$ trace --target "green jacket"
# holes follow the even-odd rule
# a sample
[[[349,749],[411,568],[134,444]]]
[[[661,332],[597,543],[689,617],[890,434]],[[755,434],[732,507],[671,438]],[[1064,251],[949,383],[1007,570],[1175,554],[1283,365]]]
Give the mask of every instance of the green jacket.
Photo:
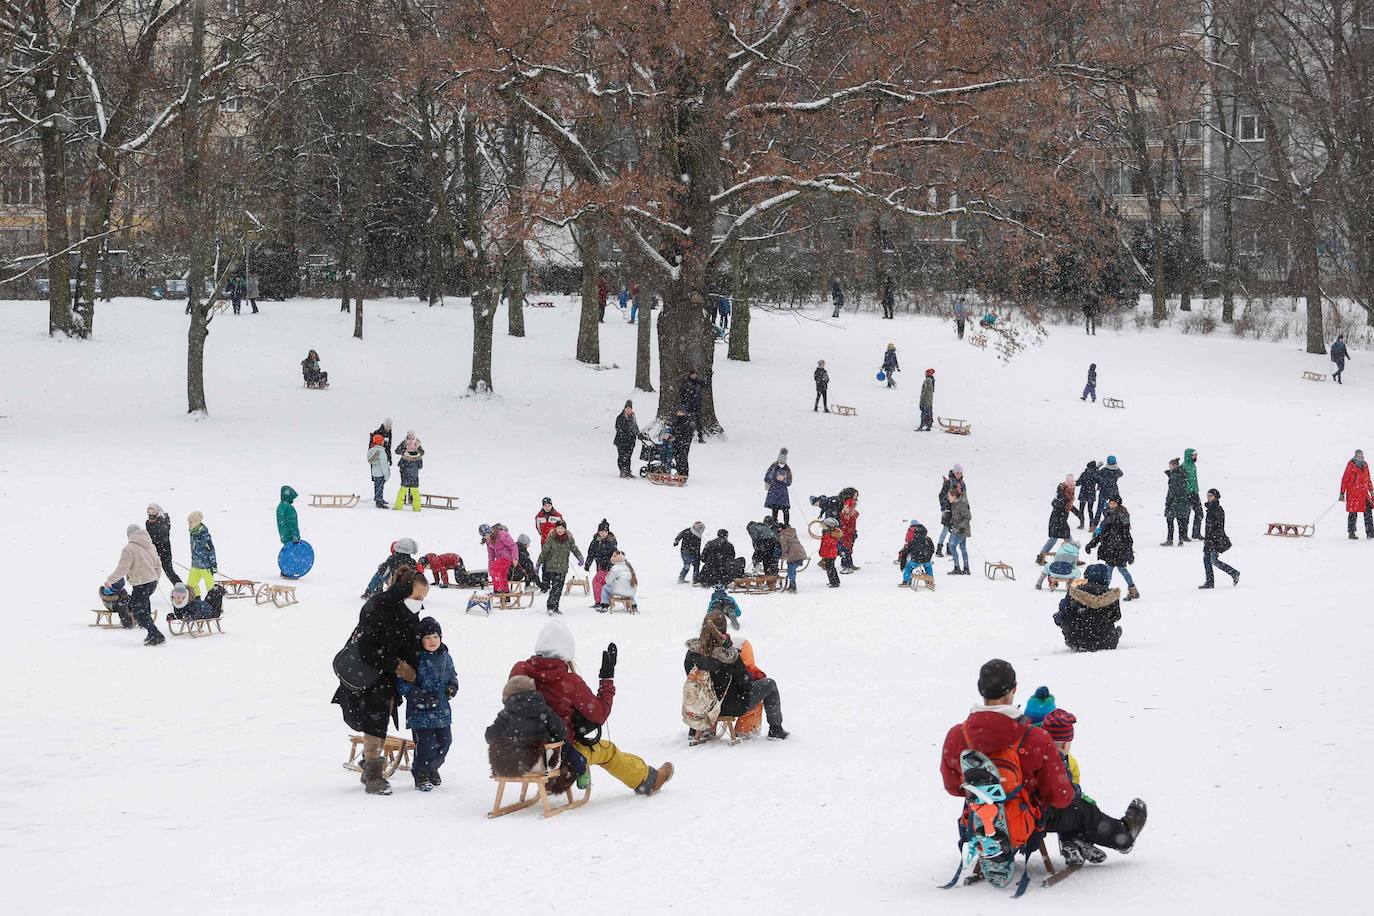
[[[276,509],[276,520],[280,539],[283,544],[291,543],[300,540],[297,511],[291,503],[298,495],[294,489],[289,486],[282,486],[280,492],[281,501]]]
[[[929,410],[933,409],[933,402],[934,380],[932,377],[926,377],[923,382],[920,395],[919,405],[922,409]]]
[[[1188,518],[1191,506],[1187,486],[1186,472],[1181,467],[1165,471],[1168,482],[1165,505],[1165,518]]]
[[[580,564],[584,560],[583,555],[576,544],[573,536],[569,532],[561,541],[556,533],[551,533],[545,541],[540,552],[537,565],[546,573],[565,574],[569,571],[569,555],[576,556]]]
[[[1186,475],[1187,485],[1187,494],[1194,495],[1199,492],[1197,478],[1197,473],[1195,460],[1196,456],[1196,449],[1189,448],[1184,451],[1184,458],[1181,466]]]

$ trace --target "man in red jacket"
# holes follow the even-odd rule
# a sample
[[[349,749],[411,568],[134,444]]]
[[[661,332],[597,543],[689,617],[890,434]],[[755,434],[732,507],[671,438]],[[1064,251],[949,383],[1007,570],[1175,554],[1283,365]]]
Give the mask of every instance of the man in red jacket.
[[[1363,513],[1366,538],[1374,540],[1374,489],[1371,485],[1371,475],[1362,450],[1356,450],[1353,457],[1348,463],[1341,480],[1339,497],[1345,500],[1348,517],[1348,539],[1357,539],[1356,530],[1357,517]]]
[[[1015,671],[1007,661],[992,659],[981,667],[977,687],[984,702],[974,705],[967,720],[950,728],[943,745],[940,767],[945,790],[953,796],[964,798],[959,758],[962,752],[970,747],[990,756],[1012,747],[1024,735],[1018,750],[1025,792],[1039,811],[1044,832],[1056,833],[1069,842],[1085,842],[1129,853],[1146,821],[1146,805],[1141,799],[1132,800],[1121,820],[1103,814],[1092,801],[1085,799],[1069,777],[1066,762],[1061,758],[1050,736],[1042,729],[1031,725],[1014,703],[1017,685]]]
[[[598,765],[638,794],[653,795],[673,776],[673,765],[668,761],[656,768],[648,766],[642,758],[619,750],[615,744],[600,736],[600,728],[609,718],[615,693],[614,672],[619,650],[612,642],[603,653],[599,677],[599,689],[594,693],[584,680],[570,668],[575,652],[575,642],[570,630],[560,621],[550,621],[541,631],[536,641],[535,654],[529,659],[516,663],[509,676],[527,676],[533,679],[538,691],[553,712],[563,720],[573,750],[581,754],[589,765]]]

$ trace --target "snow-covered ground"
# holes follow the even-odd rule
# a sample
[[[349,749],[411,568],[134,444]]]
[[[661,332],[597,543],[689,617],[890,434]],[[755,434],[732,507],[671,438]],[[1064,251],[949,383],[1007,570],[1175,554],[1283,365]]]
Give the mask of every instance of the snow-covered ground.
[[[0,797],[5,909],[17,912],[333,912],[381,907],[460,912],[695,912],[712,905],[752,912],[990,912],[1007,894],[983,887],[938,890],[954,870],[956,801],[941,791],[938,744],[974,700],[978,665],[996,655],[1014,662],[1024,696],[1043,683],[1079,718],[1076,748],[1086,791],[1114,815],[1136,794],[1148,800],[1151,820],[1135,851],[1021,899],[1020,912],[1292,911],[1362,898],[1353,881],[1373,810],[1360,765],[1370,752],[1370,542],[1345,540],[1343,509],[1325,516],[1312,540],[1264,538],[1267,520],[1311,521],[1334,501],[1343,465],[1371,430],[1374,382],[1357,352],[1345,387],[1302,381],[1300,370],[1331,367],[1286,344],[1132,330],[1089,338],[1067,327],[1005,366],[931,318],[755,314],[751,363],[717,361],[716,394],[727,437],[693,449],[691,485],[679,491],[616,478],[612,418],[627,396],[651,417],[654,397],[633,391],[633,330],[608,309],[601,373],[574,362],[575,311],[563,298],[553,310],[529,310],[527,339],[495,338],[495,397],[466,398],[471,313],[400,302],[369,303],[365,342],[331,301],[265,302],[262,314],[216,318],[208,343],[208,419],[184,415],[185,322],[179,304],[129,300],[101,306],[94,342],[49,341],[42,303],[1,304],[0,495],[10,508],[0,539],[11,594],[0,653],[9,751]],[[672,759],[678,775],[660,795],[644,800],[598,771],[591,805],[545,823],[531,811],[488,822],[492,794],[482,737],[512,662],[529,656],[544,608],[464,616],[465,591],[431,592],[462,682],[444,787],[425,796],[398,773],[392,798],[367,797],[342,763],[348,750],[329,663],[356,620],[361,588],[397,536],[485,565],[475,527],[496,520],[528,533],[543,495],[552,496],[582,546],[606,516],[644,581],[638,617],[596,615],[581,598],[563,603],[583,670],[594,672],[607,640],[621,647],[611,739],[654,763]],[[744,522],[762,516],[762,474],[781,446],[790,449],[796,518],[811,519],[807,495],[860,489],[859,571],[833,592],[813,562],[797,594],[744,598],[744,633],[781,690],[791,740],[687,748],[679,714],[683,644],[697,630],[707,594],[678,584],[674,533],[698,518],[745,546]],[[184,516],[203,510],[225,574],[276,581],[274,508],[281,483],[308,492],[369,492],[365,437],[386,416],[425,441],[424,490],[462,496],[460,512],[301,509],[301,529],[319,558],[288,610],[228,602],[223,636],[144,649],[140,633],[90,629],[96,589],[150,500],[170,509],[178,563],[188,561]],[[1119,456],[1137,543],[1139,602],[1126,604],[1119,652],[1071,655],[1050,619],[1057,597],[1031,588],[1055,482],[1110,453]],[[1165,463],[1188,447],[1199,449],[1201,486],[1221,489],[1243,584],[1201,593],[1200,548],[1161,548]],[[899,592],[893,560],[909,517],[935,524],[939,477],[958,461],[965,466],[973,511],[973,577],[951,579],[940,560],[936,593]],[[913,433],[921,372],[938,369],[937,413],[970,419],[972,437]],[[828,360],[833,401],[858,406],[854,419],[812,414],[811,373],[817,358]],[[320,351],[332,388],[303,390],[298,363],[309,347]],[[1078,401],[1088,362],[1099,364],[1099,395],[1125,399],[1125,411]],[[894,392],[873,379],[888,340],[906,367]],[[985,558],[1015,564],[1016,583],[978,576]]]

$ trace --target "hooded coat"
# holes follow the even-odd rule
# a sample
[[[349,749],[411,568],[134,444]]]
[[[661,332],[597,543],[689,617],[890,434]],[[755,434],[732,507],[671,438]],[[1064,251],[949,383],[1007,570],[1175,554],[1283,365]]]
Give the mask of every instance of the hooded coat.
[[[966,538],[971,537],[971,512],[966,495],[961,491],[957,500],[950,508],[950,517],[948,525],[951,532]]]
[[[1084,471],[1078,476],[1076,484],[1080,491],[1080,498],[1086,501],[1093,501],[1096,495],[1099,482],[1097,465],[1096,461],[1089,461],[1085,467]]]
[[[392,440],[392,430],[383,423],[375,430],[369,434],[369,448],[373,436],[380,435],[383,437],[383,443],[386,453],[386,460],[388,465],[391,465]]]
[[[413,667],[418,666],[420,651],[420,617],[404,604],[411,591],[397,582],[385,591],[369,599],[361,608],[357,627],[354,632],[361,661],[382,673],[376,683],[366,690],[354,692],[340,684],[331,701],[342,707],[344,720],[352,728],[377,737],[385,737],[388,720],[397,706],[399,692],[394,672],[402,660]]]
[[[905,543],[898,556],[898,565],[903,566],[912,561],[919,564],[931,562],[934,556],[935,546],[925,526],[919,523],[911,523],[908,528]]]
[[[613,442],[617,447],[630,448],[639,434],[639,428],[633,413],[627,417],[622,411],[616,416]]]
[[[1051,504],[1051,511],[1048,522],[1047,536],[1051,538],[1069,539],[1073,536],[1068,521],[1069,511],[1069,503],[1062,491],[1057,490]]]
[[[280,490],[280,501],[276,511],[276,519],[279,536],[282,543],[287,544],[301,540],[299,528],[297,511],[292,504],[298,493],[289,486],[282,486]]]
[[[808,555],[798,536],[796,529],[790,526],[783,526],[778,532],[781,554],[781,561],[786,562],[804,562],[808,559]]]
[[[109,584],[125,578],[130,588],[141,585],[158,582],[161,574],[160,561],[152,540],[146,529],[136,529],[127,535],[127,542],[122,549],[117,567],[105,580]]]
[[[605,587],[610,588],[610,594],[621,597],[634,598],[636,591],[633,581],[634,576],[628,564],[624,560],[611,566],[605,581]]]
[[[569,663],[574,655],[575,645],[570,631],[557,620],[542,629],[536,644],[535,654],[528,659],[514,664],[509,677],[526,676],[533,678],[537,689],[555,715],[562,721],[569,736],[577,735],[573,719],[575,713],[592,726],[605,724],[611,714],[615,688],[613,679],[600,679],[598,690],[594,693],[583,679],[571,670]]]
[[[1191,496],[1199,493],[1196,463],[1196,450],[1188,447],[1184,452],[1183,462],[1181,466],[1186,475],[1187,485],[1187,494]]]
[[[415,667],[417,679],[412,683],[396,678],[398,693],[407,699],[406,716],[406,727],[412,729],[428,729],[451,727],[452,717],[449,692],[458,690],[458,680],[454,663],[448,648],[442,642],[436,651],[420,651]]]
[[[389,479],[391,464],[390,451],[383,445],[374,445],[369,447],[367,454],[367,460],[369,465],[372,478]]]
[[[1086,545],[1089,552],[1100,545],[1097,555],[1099,561],[1110,566],[1122,567],[1134,562],[1133,541],[1129,511],[1123,506],[1119,506],[1115,509],[1108,509],[1101,524],[1100,532]]]
[[[402,455],[397,464],[400,477],[400,486],[404,487],[415,488],[419,487],[419,473],[423,466],[422,451],[419,451],[414,458],[409,457],[408,453]]]
[[[495,527],[486,542],[489,566],[499,560],[507,560],[513,565],[519,560],[518,546],[504,527]]]
[[[973,748],[991,757],[1019,743],[1018,754],[1024,789],[1042,813],[1047,807],[1066,808],[1075,801],[1075,791],[1050,735],[1041,728],[1032,726],[1020,716],[1020,707],[974,706],[967,720],[949,729],[943,745],[940,766],[944,787],[950,795],[963,798],[965,794],[959,759],[963,749]]]
[[[702,545],[700,535],[690,527],[682,530],[674,539],[673,546],[679,547],[680,555],[685,559],[700,561],[701,555],[701,549]]]
[[[1188,490],[1186,471],[1181,467],[1166,470],[1167,487],[1164,511],[1166,518],[1184,519],[1188,517],[1191,507]]]
[[[145,528],[160,560],[170,564],[172,557],[172,551],[170,538],[171,526],[170,518],[160,505],[151,504],[152,508],[156,509],[157,515],[146,520]]]
[[[526,690],[507,697],[503,703],[503,708],[485,732],[491,769],[494,774],[504,776],[518,776],[527,773],[541,761],[543,744],[567,740],[567,731],[563,720],[557,716],[537,690]]]
[[[1097,473],[1099,498],[1103,502],[1120,495],[1119,486],[1119,480],[1124,476],[1124,472],[1119,465],[1108,465],[1098,469]],[[1196,492],[1195,485],[1192,492]]]
[[[1348,463],[1342,477],[1340,489],[1346,500],[1346,512],[1351,513],[1361,513],[1370,509],[1371,492],[1374,488],[1371,484],[1371,475],[1367,462],[1358,462],[1353,457]]]
[[[1060,627],[1066,646],[1074,651],[1099,651],[1116,649],[1121,635],[1117,622],[1121,620],[1120,589],[1108,587],[1103,581],[1088,581],[1081,585],[1071,587],[1060,603],[1053,621]]]
[[[1221,554],[1229,550],[1233,544],[1225,531],[1225,511],[1218,499],[1205,503],[1204,549]]]
[[[789,465],[775,462],[766,471],[763,479],[767,486],[767,490],[764,507],[770,509],[790,509],[790,500],[789,489],[792,484],[793,476]]]

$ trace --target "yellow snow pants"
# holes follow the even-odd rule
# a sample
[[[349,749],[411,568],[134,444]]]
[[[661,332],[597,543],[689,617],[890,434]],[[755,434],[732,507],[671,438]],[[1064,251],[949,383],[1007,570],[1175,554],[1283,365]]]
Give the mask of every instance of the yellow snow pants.
[[[590,747],[579,742],[574,743],[575,749],[585,757],[589,765],[597,765],[601,767],[632,790],[637,789],[649,775],[649,768],[645,761],[637,756],[620,751],[614,743],[604,739]]]

